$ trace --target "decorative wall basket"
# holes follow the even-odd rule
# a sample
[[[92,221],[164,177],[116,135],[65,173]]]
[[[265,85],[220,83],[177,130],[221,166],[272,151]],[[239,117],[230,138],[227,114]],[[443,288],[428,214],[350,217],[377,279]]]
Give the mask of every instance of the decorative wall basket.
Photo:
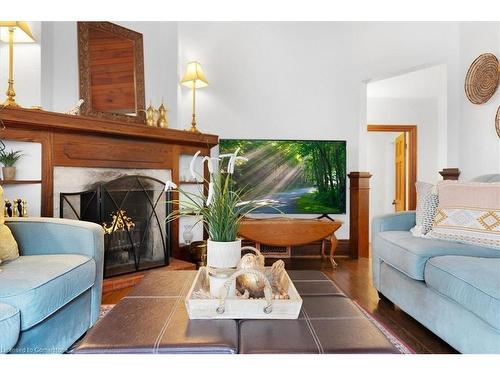
[[[468,99],[474,104],[482,104],[487,102],[494,94],[497,88],[499,80],[499,63],[497,57],[491,53],[485,53],[476,58],[471,65],[467,73],[465,80],[465,92]]]
[[[496,114],[495,123],[496,131],[499,138],[500,138],[500,105],[499,107]]]

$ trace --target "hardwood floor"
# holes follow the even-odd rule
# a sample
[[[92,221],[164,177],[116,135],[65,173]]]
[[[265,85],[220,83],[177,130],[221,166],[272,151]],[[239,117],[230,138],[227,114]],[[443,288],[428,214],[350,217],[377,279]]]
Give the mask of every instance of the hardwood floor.
[[[455,350],[411,317],[389,302],[384,300],[379,300],[376,290],[372,285],[370,260],[366,258],[355,259],[345,258],[336,258],[338,265],[337,269],[332,269],[329,260],[311,259],[298,259],[286,260],[286,269],[316,269],[322,271],[338,284],[338,285],[347,295],[358,303],[392,331],[416,352],[424,354],[437,353],[441,354],[456,353]],[[131,287],[112,291],[103,295],[103,304],[115,304],[130,291]],[[269,260],[271,264],[275,260]]]

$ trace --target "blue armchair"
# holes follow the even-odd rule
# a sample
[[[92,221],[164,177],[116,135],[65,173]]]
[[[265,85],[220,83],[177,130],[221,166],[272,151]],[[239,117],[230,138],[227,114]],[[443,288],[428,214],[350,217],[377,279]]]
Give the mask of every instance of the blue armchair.
[[[101,299],[103,271],[104,233],[100,225],[80,221],[46,218],[17,218],[5,220],[19,245],[20,255],[18,259],[0,264],[0,352],[23,353],[63,353],[98,320]]]

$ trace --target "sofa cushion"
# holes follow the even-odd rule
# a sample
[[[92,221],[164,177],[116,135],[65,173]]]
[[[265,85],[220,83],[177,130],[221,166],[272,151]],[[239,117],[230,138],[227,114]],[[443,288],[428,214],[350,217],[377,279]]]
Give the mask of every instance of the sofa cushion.
[[[461,256],[441,256],[429,260],[425,268],[425,281],[428,287],[460,304],[466,309],[473,313],[495,328],[500,330],[500,259],[485,258]]]
[[[15,260],[2,264],[2,272],[0,272],[0,303],[5,303],[17,307],[21,313],[21,331],[26,330],[42,321],[92,286],[95,279],[96,267],[93,259],[85,256],[73,254],[63,255],[43,255],[21,256]]]
[[[428,259],[433,257],[445,255],[457,255],[487,257],[495,257],[500,258],[500,253],[498,250],[466,244],[429,238],[422,238],[413,236],[409,231],[388,231],[376,233],[373,238],[373,247],[376,251],[376,255],[384,261],[413,279],[420,280],[424,280],[424,268]]]
[[[5,304],[0,303],[0,354],[9,352],[14,346],[18,340],[20,329],[20,314],[18,309],[12,306]]]

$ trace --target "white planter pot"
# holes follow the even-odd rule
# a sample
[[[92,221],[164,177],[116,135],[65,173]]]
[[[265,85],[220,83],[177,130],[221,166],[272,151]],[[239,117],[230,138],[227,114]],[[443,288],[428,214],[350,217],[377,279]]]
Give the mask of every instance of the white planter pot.
[[[241,258],[241,240],[231,241],[233,242],[221,242],[213,241],[209,239],[207,242],[207,266],[215,268],[235,268]]]

